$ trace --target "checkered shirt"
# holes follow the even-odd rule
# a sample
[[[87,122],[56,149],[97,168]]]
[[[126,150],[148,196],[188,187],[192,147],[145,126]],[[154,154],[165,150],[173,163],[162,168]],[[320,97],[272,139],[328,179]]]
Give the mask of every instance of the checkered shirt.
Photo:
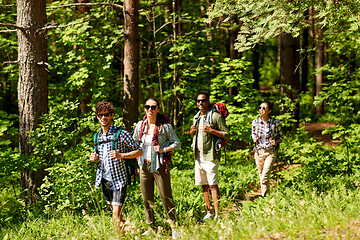
[[[102,177],[103,167],[103,162],[107,160],[108,166],[109,164],[112,181],[117,191],[124,187],[127,182],[127,174],[125,160],[123,159],[110,159],[109,153],[112,149],[112,142],[108,142],[98,146],[99,152],[99,158],[100,160],[98,164],[95,185],[96,189],[100,186]],[[123,129],[120,134],[118,141],[118,148],[121,153],[125,153],[137,150],[141,150],[141,149],[138,143],[134,141],[132,137],[129,132]],[[106,134],[102,134],[102,131],[100,130],[99,138],[99,142],[104,141],[109,139],[113,139],[117,129],[113,124],[109,129]]]
[[[275,146],[271,145],[270,140],[282,140],[282,132],[281,128],[280,121],[273,118],[271,118],[267,121],[266,128],[265,125],[266,124],[262,121],[261,117],[256,118],[258,119],[253,120],[252,125],[252,135],[253,139],[257,137],[259,138],[258,142],[256,144],[255,148],[258,149],[270,149],[274,147]]]

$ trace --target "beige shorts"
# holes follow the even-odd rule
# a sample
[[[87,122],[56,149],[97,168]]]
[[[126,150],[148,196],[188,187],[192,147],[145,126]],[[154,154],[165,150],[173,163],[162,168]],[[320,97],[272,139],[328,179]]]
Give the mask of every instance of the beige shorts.
[[[203,161],[195,160],[195,185],[217,185],[218,183],[218,165],[219,161],[217,160],[213,162]]]

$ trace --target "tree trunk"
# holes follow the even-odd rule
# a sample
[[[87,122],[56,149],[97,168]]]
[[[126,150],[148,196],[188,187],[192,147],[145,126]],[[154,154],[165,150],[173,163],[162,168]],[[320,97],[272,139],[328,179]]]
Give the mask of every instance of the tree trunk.
[[[91,85],[88,79],[83,86],[78,90],[80,94],[80,106],[79,104],[80,111],[83,115],[84,114],[90,111],[90,107],[88,105],[91,101],[92,96],[88,93],[91,86]],[[84,14],[89,12],[89,10],[90,10],[88,6],[78,6],[78,13],[80,17]],[[77,0],[78,3],[89,3],[89,0]],[[84,60],[83,57],[80,59]],[[87,39],[85,40],[90,40],[88,39]],[[81,47],[84,48],[84,46]]]
[[[300,58],[298,50],[299,48],[299,38],[293,38],[290,34],[286,34],[282,33],[280,36],[280,80],[282,86],[287,85],[291,85],[291,91],[284,90],[287,88],[282,87],[282,93],[286,93],[292,101],[296,101],[299,89],[300,89],[300,76],[299,71],[297,68]],[[299,104],[296,104],[296,108],[292,114],[293,114],[294,119],[299,120]],[[298,126],[293,126],[294,128]]]
[[[232,15],[230,18],[230,22],[229,39],[229,55],[231,60],[233,59],[237,59],[239,54],[234,45],[235,45],[236,39],[237,39],[238,29],[234,28],[234,24],[238,22],[237,15]],[[234,96],[238,94],[238,90],[237,87],[230,87],[229,90],[229,95],[230,95]]]
[[[19,69],[18,92],[19,118],[19,146],[21,155],[27,157],[32,153],[33,147],[29,142],[29,137],[28,132],[36,129],[39,123],[39,117],[48,111],[48,93],[47,72],[46,68],[47,60],[47,52],[46,31],[36,31],[41,27],[45,26],[46,22],[46,0],[17,0],[17,25],[24,28],[24,30],[17,30],[18,38],[18,55]],[[24,196],[27,196],[30,202],[34,202],[37,200],[38,190],[45,175],[44,167],[36,171],[32,171],[24,169],[20,173],[20,182],[22,187],[25,191]]]
[[[322,39],[323,37],[324,30],[320,27],[319,26],[317,33],[317,61],[316,65],[317,65],[316,85],[316,96],[319,97],[322,90],[322,86],[324,79],[324,74],[322,70],[320,71],[319,69],[324,66],[325,60],[325,45]],[[320,105],[316,107],[316,114],[321,116],[324,112],[324,103],[321,103]]]
[[[309,21],[310,23],[309,30],[310,48],[313,49],[315,48],[315,34],[316,36],[315,29],[315,21],[313,17],[314,13],[314,7],[310,7],[309,10]],[[316,78],[315,74],[311,74],[311,91],[313,102],[316,95]],[[316,64],[315,55],[313,52],[310,56],[310,66],[311,72],[314,72],[316,67],[315,64]],[[315,112],[316,110],[313,104],[312,107],[312,108]]]
[[[253,70],[252,70],[254,82],[253,83],[253,88],[259,90],[260,90],[260,70],[259,72],[260,64],[260,60],[259,45],[257,44],[254,48],[252,52],[252,54]]]
[[[139,102],[139,34],[139,27],[138,29],[139,15],[138,9],[139,1],[137,0],[125,0],[123,5],[124,9],[124,103],[123,110],[124,122],[126,129],[130,131],[132,129],[132,125],[138,120],[139,112],[138,108]]]
[[[308,79],[309,74],[308,67],[308,52],[309,28],[305,28],[303,31],[302,36],[302,49],[305,51],[302,57],[301,72],[301,92],[303,92],[307,91]],[[309,19],[308,14],[309,14],[307,10],[306,14],[305,19],[307,22]]]

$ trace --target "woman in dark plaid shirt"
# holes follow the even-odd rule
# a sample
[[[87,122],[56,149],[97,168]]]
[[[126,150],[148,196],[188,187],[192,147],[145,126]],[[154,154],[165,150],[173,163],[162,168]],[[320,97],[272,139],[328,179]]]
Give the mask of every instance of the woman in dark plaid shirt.
[[[273,103],[267,102],[269,101],[265,101],[260,105],[259,110],[260,116],[252,122],[252,138],[255,143],[255,159],[259,174],[260,179],[260,183],[262,196],[266,196],[269,192],[269,176],[271,169],[276,157],[276,149],[278,145],[282,139],[282,133],[281,128],[280,121],[270,117],[273,107]]]

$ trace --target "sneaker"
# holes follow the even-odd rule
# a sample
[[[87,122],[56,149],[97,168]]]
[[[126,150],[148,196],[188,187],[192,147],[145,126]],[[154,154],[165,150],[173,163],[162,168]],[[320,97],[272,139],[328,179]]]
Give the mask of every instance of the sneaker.
[[[211,219],[215,216],[214,215],[210,213],[212,212],[207,212],[207,213],[202,220],[204,221],[210,219]]]
[[[179,237],[179,233],[177,231],[173,230],[172,233],[172,239],[178,239]]]
[[[145,236],[150,234],[152,232],[149,230],[147,230],[141,235]]]
[[[219,215],[215,216],[214,215],[214,220],[221,220],[221,216]]]

